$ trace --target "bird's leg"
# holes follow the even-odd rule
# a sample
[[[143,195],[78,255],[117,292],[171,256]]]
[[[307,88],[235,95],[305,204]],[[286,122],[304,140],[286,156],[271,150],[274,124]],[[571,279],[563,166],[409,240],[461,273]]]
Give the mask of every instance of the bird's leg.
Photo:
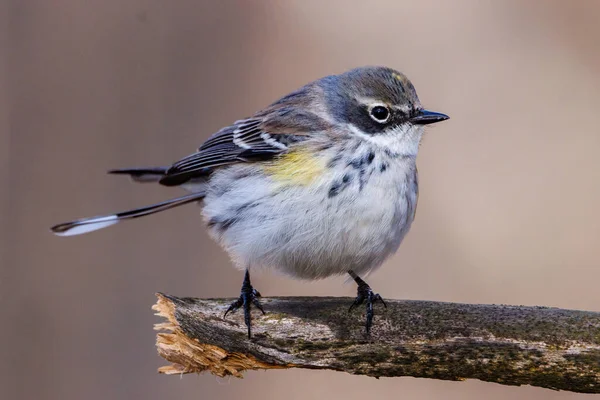
[[[353,303],[350,307],[349,312],[355,307],[362,304],[366,299],[366,332],[369,336],[374,314],[373,305],[379,300],[387,309],[387,305],[379,294],[373,292],[370,286],[353,271],[349,269],[348,273],[355,281],[358,285],[357,292],[357,296]]]
[[[262,295],[257,290],[252,287],[249,274],[249,270],[247,268],[242,286],[240,297],[229,306],[224,315],[224,319],[228,313],[235,311],[241,307],[244,309],[244,318],[248,333],[248,338],[251,338],[251,303],[264,314],[266,314],[258,299]]]

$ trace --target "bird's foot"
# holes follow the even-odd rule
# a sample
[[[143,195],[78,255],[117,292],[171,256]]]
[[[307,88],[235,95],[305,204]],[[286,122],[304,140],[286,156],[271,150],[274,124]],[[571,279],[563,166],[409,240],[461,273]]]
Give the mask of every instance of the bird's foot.
[[[366,302],[366,334],[370,336],[370,331],[372,326],[374,314],[373,305],[379,301],[387,308],[386,304],[382,297],[378,293],[374,293],[370,286],[363,280],[350,270],[350,274],[354,279],[358,285],[357,292],[357,296],[349,309],[350,312],[355,307],[360,305]]]
[[[264,316],[265,312],[261,304],[258,299],[261,295],[257,290],[253,288],[251,284],[248,270],[247,269],[242,286],[240,297],[229,306],[224,315],[224,319],[229,312],[233,312],[242,307],[244,311],[244,320],[247,327],[248,338],[251,338],[251,305],[253,305],[261,311]]]

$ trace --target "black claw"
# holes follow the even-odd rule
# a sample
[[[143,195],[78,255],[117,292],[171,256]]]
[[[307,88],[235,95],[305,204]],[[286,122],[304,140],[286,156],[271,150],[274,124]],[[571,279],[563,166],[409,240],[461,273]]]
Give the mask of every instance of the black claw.
[[[358,292],[357,296],[354,301],[351,305],[349,309],[349,311],[351,311],[355,308],[354,307],[361,305],[364,302],[365,298],[363,294],[359,291]]]
[[[231,312],[235,311],[243,305],[243,300],[241,295],[236,301],[230,304],[224,315],[224,319],[226,317],[229,312]]]
[[[265,312],[258,299],[261,295],[258,291],[253,288],[250,281],[249,272],[247,271],[242,285],[240,297],[229,306],[224,315],[224,319],[229,312],[233,312],[242,307],[244,311],[244,319],[248,332],[248,338],[251,338],[251,306],[252,304],[260,310],[264,316]]]
[[[362,304],[366,301],[366,322],[365,326],[367,335],[370,335],[374,314],[374,310],[373,305],[379,301],[387,308],[386,304],[382,297],[378,294],[373,292],[369,285],[352,271],[348,272],[354,279],[358,285],[357,292],[357,296],[349,309],[350,312],[353,308]]]
[[[253,291],[252,305],[253,303],[255,307],[256,307],[261,311],[264,316],[265,314],[265,312],[261,304],[258,299],[258,297],[261,297],[260,293],[258,291],[254,290]]]
[[[384,308],[387,308],[387,305],[384,300],[379,294],[375,294],[374,301],[375,302],[379,301],[383,304]]]

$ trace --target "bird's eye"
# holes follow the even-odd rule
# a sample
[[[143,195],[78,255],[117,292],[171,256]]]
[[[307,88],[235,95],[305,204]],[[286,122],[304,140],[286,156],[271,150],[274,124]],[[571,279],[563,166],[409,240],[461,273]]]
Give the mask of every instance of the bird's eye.
[[[369,113],[372,119],[379,123],[385,123],[389,120],[390,116],[390,112],[388,108],[385,106],[379,105],[377,105],[370,108]]]

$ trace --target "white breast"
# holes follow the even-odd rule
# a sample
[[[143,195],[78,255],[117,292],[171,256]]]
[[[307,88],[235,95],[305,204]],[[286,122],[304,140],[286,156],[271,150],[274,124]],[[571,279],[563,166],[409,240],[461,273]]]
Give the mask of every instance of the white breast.
[[[212,232],[229,252],[239,268],[268,267],[299,278],[317,279],[337,274],[344,274],[351,269],[360,274],[376,268],[390,255],[396,251],[413,220],[417,199],[417,175],[414,157],[392,157],[383,151],[366,148],[357,150],[355,159],[338,159],[324,175],[309,185],[280,186],[259,169],[246,166],[234,166],[216,174],[211,180],[203,212]]]

